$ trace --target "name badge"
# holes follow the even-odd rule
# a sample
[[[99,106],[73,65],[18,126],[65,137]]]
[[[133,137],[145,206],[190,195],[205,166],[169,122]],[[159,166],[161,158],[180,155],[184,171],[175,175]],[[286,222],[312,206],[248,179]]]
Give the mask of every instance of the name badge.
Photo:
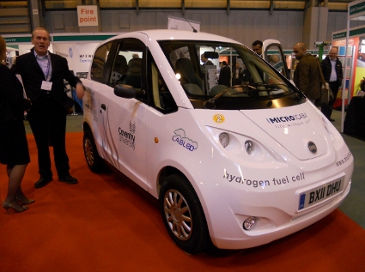
[[[42,81],[41,89],[43,90],[50,91],[51,91],[52,87],[52,82],[44,81]]]

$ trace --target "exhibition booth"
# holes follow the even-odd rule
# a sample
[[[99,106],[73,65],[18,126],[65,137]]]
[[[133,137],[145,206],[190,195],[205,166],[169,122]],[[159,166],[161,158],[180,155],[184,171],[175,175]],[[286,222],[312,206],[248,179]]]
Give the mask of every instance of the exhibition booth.
[[[343,126],[342,131],[347,134],[365,137],[365,123],[361,120],[364,120],[365,98],[358,95],[364,91],[364,84],[363,84],[365,76],[365,26],[349,29],[349,37],[347,41],[347,34],[346,30],[333,33],[333,37],[332,46],[337,46],[339,49],[339,58],[343,64],[346,70],[344,73],[345,81],[345,88],[343,88],[344,84],[340,88],[338,96],[333,108],[342,108],[342,102],[347,111]],[[346,42],[348,43],[346,48]]]
[[[51,34],[51,44],[49,48],[50,52],[60,55],[66,58],[68,62],[70,70],[74,71],[75,75],[79,77],[85,77],[89,69],[95,49],[100,42],[117,35],[116,33],[83,34],[79,33],[73,34],[74,33]],[[33,46],[31,42],[31,34],[19,35],[15,36],[7,35],[3,36],[7,45],[7,56],[10,66],[12,63],[13,57],[29,52]]]
[[[347,106],[353,96],[357,96],[358,91],[362,89],[360,85],[365,76],[365,26],[350,29],[347,50],[346,49],[346,30],[338,31],[333,33],[332,45],[339,48],[338,52],[338,56],[344,67],[346,58],[346,71],[344,72],[345,82],[345,88],[344,93],[345,101],[344,101]],[[341,99],[342,97],[343,85],[340,89],[334,108],[341,107]]]
[[[365,17],[365,0],[351,2],[348,7],[348,12],[347,29],[343,31],[334,32],[333,37],[332,46],[339,46],[339,57],[343,63],[344,71],[344,78],[340,95],[335,104],[334,107],[340,107],[342,111],[341,132],[355,136],[365,138],[365,121],[363,108],[365,108],[365,97],[363,96],[365,75],[365,26],[360,26],[350,29],[350,21],[353,20],[364,21]],[[344,113],[346,106],[348,105],[346,117]]]
[[[116,35],[116,33],[83,34],[79,33],[75,34],[51,34],[51,43],[48,50],[67,59],[70,70],[74,72],[75,76],[82,78],[86,78],[92,61],[94,52],[99,43]],[[13,66],[14,58],[30,51],[33,46],[31,42],[31,34],[19,35],[15,36],[7,35],[3,36],[7,45],[7,60],[9,67]],[[65,91],[69,97],[73,98],[77,102],[73,108],[73,114],[77,115],[82,112],[82,101],[77,98],[74,92],[65,80]]]

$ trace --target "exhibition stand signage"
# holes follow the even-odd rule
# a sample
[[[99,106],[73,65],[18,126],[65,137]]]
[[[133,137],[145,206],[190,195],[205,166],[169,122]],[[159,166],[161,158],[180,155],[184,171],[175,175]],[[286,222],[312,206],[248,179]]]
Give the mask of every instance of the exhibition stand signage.
[[[50,52],[63,56],[68,60],[69,68],[75,72],[75,74],[80,73],[85,73],[89,71],[90,63],[96,48],[100,42],[115,36],[118,33],[89,34],[72,34],[74,33],[54,34],[51,33],[51,44],[49,48]],[[33,46],[31,42],[31,34],[19,35],[15,36],[7,35],[3,36],[9,48],[8,53],[8,57],[11,58],[16,55],[21,55],[30,51]]]
[[[365,17],[365,1],[362,0],[349,3],[348,8],[348,17],[347,24],[345,48],[344,57],[344,64],[343,62],[344,70],[344,77],[342,86],[343,86],[349,90],[346,98],[346,92],[342,91],[342,107],[341,105],[342,113],[341,128],[341,132],[344,132],[344,118],[345,104],[347,98],[349,102],[353,94],[354,89],[352,87],[355,80],[356,70],[354,71],[354,75],[352,75],[352,67],[355,67],[354,61],[356,60],[356,65],[357,67],[359,40],[354,39],[350,41],[351,32],[350,31],[350,20],[356,20],[363,21]],[[343,35],[343,33],[337,35],[339,36]],[[359,72],[360,75],[360,69]]]
[[[99,21],[98,19],[99,15],[98,10],[98,6],[96,5],[79,5],[81,6],[77,6],[78,25],[79,27],[90,26],[97,26],[99,25]]]

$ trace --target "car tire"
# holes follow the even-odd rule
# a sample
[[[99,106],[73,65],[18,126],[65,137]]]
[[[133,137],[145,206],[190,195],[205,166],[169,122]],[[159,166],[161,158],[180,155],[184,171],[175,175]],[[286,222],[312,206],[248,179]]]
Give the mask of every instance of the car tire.
[[[84,154],[87,164],[91,171],[96,173],[101,172],[104,168],[105,166],[103,160],[99,155],[96,147],[94,138],[92,133],[90,130],[86,130],[85,132],[84,130],[83,142],[83,146]]]
[[[210,239],[207,224],[201,204],[195,191],[187,179],[180,175],[170,175],[165,180],[161,187],[159,201],[160,210],[164,224],[170,236],[177,246],[189,254],[196,254],[205,250],[209,245]]]

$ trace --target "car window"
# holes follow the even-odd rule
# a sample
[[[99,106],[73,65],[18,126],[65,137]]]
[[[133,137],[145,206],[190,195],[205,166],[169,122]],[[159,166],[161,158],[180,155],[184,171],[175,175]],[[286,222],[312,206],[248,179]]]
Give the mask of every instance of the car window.
[[[145,46],[141,41],[134,39],[126,39],[119,42],[117,51],[114,58],[113,63],[111,75],[108,84],[113,87],[118,84],[124,84],[129,85],[133,87],[139,91],[142,87],[142,67],[143,63],[142,60],[146,51]]]
[[[91,68],[91,79],[97,81],[102,82],[104,71],[105,65],[110,51],[111,45],[113,43],[110,42],[99,47],[95,52]]]
[[[190,57],[189,48],[186,46],[182,46],[170,52],[169,58],[173,66],[175,67],[176,65],[177,60],[181,58],[186,58],[191,59]]]

